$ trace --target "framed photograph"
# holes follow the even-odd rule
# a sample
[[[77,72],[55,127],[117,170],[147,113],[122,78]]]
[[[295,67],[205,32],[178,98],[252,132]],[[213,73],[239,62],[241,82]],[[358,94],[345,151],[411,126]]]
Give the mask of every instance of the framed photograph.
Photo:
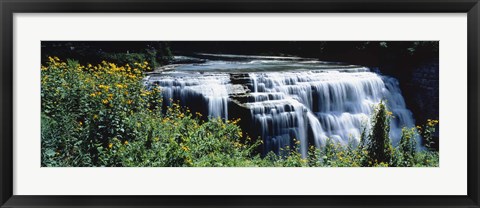
[[[127,0],[97,1],[4,1],[0,3],[2,14],[1,53],[0,60],[2,67],[0,152],[0,207],[210,207],[214,206],[257,207],[342,207],[377,206],[418,207],[426,206],[479,207],[478,70],[479,5],[477,0],[391,1],[298,1],[262,0],[253,2],[205,0],[168,1],[158,0],[136,2]]]

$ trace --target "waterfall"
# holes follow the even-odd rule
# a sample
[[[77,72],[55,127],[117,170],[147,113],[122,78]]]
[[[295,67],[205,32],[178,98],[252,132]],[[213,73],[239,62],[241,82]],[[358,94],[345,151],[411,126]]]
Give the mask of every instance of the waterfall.
[[[227,86],[229,82],[229,76],[224,74],[218,74],[213,76],[203,76],[201,75],[176,77],[178,76],[162,76],[161,78],[157,77],[157,79],[150,77],[149,82],[161,88],[164,102],[168,105],[171,105],[171,101],[179,100],[182,106],[191,106],[199,103],[206,106],[206,111],[210,117],[228,119],[228,96]]]
[[[166,105],[170,104],[170,99],[177,100],[182,104],[212,117],[220,117],[227,120],[232,111],[234,105],[239,109],[244,109],[251,114],[241,114],[242,118],[250,122],[250,135],[259,136],[264,140],[264,153],[271,151],[281,154],[281,149],[288,146],[293,147],[297,139],[300,143],[299,149],[303,157],[307,155],[308,145],[323,146],[328,138],[343,145],[347,145],[349,141],[359,142],[361,130],[369,127],[373,106],[379,103],[382,99],[386,100],[388,109],[392,112],[394,116],[391,120],[390,135],[395,146],[401,137],[401,128],[414,126],[413,114],[407,109],[399,87],[398,81],[394,78],[373,73],[366,67],[351,66],[325,65],[325,62],[309,61],[276,61],[224,62],[218,61],[197,65],[188,65],[149,78],[148,83],[161,87]],[[220,70],[211,70],[216,68]]]
[[[262,100],[252,105],[252,115],[262,131],[262,138],[267,139],[270,150],[278,149],[277,145],[283,145],[293,137],[305,144],[309,141],[305,132],[311,132],[313,143],[318,147],[324,144],[327,137],[346,146],[350,140],[359,142],[362,128],[368,128],[373,110],[373,106],[383,99],[387,100],[387,106],[394,116],[391,122],[391,130],[390,135],[395,145],[401,137],[401,128],[405,126],[413,126],[414,122],[411,112],[407,110],[396,79],[379,75],[371,72],[348,72],[330,71],[326,72],[304,71],[302,72],[289,72],[251,73],[253,87],[255,96],[270,97],[277,98],[270,100]],[[305,155],[307,149],[303,144],[300,151]],[[265,118],[272,121],[265,123]],[[281,138],[282,142],[274,143]],[[310,129],[305,129],[308,125]],[[291,115],[295,117],[290,119]]]

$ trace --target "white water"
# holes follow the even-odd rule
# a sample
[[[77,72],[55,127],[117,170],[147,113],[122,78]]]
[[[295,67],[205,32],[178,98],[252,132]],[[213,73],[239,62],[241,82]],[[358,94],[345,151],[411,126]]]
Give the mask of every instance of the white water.
[[[155,84],[160,85],[163,95],[163,99],[169,106],[172,101],[180,101],[182,105],[187,106],[192,105],[191,101],[203,100],[207,105],[207,112],[210,117],[220,117],[228,120],[228,95],[227,88],[229,81],[229,76],[226,74],[217,74],[213,76],[185,76],[181,77],[171,76],[163,76],[159,79],[155,79]]]
[[[265,143],[264,148],[265,152],[271,151],[280,152],[280,148],[294,145],[294,139],[300,140],[300,151],[305,157],[309,143],[318,147],[325,144],[326,139],[330,138],[336,142],[346,145],[350,141],[359,142],[362,128],[369,128],[370,120],[374,105],[379,103],[382,99],[387,100],[388,109],[393,113],[390,136],[394,145],[399,141],[402,127],[415,125],[412,114],[406,107],[396,79],[370,72],[368,68],[350,66],[346,67],[332,66],[313,61],[280,61],[270,60],[266,61],[256,60],[248,62],[225,62],[217,61],[199,65],[189,65],[170,72],[165,72],[159,76],[151,76],[149,82],[160,86],[166,101],[170,98],[178,100],[185,106],[204,106],[210,117],[220,117],[228,119],[229,111],[228,103],[231,103],[232,95],[243,93],[253,98],[241,104],[252,112],[250,116],[255,130],[255,134],[261,136]],[[232,83],[231,73],[236,73],[241,70],[247,81]],[[212,70],[219,67],[218,71]]]
[[[263,73],[255,73],[251,75],[254,90],[257,90],[252,95],[256,97],[269,97],[264,94],[272,94],[274,98],[281,98],[274,101],[270,100],[260,99],[250,106],[252,110],[252,115],[262,130],[262,137],[280,147],[284,146],[293,136],[303,144],[309,143],[307,136],[310,131],[314,145],[319,146],[325,143],[326,138],[330,138],[336,142],[347,145],[350,140],[359,141],[362,128],[368,128],[373,107],[383,99],[387,100],[388,109],[393,112],[394,117],[391,122],[391,136],[395,145],[401,135],[401,128],[405,126],[413,126],[414,122],[410,111],[406,109],[404,100],[400,92],[396,79],[389,77],[383,77],[371,72],[342,72],[334,71],[326,72],[304,71],[303,72]],[[306,145],[301,145],[301,152],[305,155],[307,150]],[[271,103],[282,103],[276,105]],[[285,111],[285,107],[290,109]]]

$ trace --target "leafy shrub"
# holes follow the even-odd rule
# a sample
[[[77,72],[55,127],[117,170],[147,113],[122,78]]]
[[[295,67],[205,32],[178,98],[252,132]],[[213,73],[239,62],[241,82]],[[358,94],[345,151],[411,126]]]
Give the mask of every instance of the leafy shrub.
[[[90,159],[78,165],[88,165],[97,163],[99,150],[104,147],[114,138],[125,141],[135,138],[132,128],[127,125],[129,117],[148,108],[152,99],[161,99],[159,90],[148,91],[139,83],[142,78],[142,70],[146,68],[146,64],[136,64],[135,69],[129,66],[119,67],[112,63],[104,62],[96,66],[83,66],[74,61],[61,62],[58,58],[50,58],[47,66],[42,66],[41,74],[42,78],[41,88],[42,108],[42,123],[46,123],[41,130],[47,135],[51,135],[56,132],[57,139],[50,137],[41,139],[47,141],[53,140],[50,145],[50,149],[44,153],[51,153],[53,149],[61,156],[67,156],[75,154],[84,154],[89,155]],[[69,144],[58,143],[68,138],[79,143],[66,142]],[[66,128],[62,133],[59,130]]]
[[[435,151],[435,144],[434,135],[436,131],[436,125],[438,125],[438,120],[427,119],[427,121],[425,125],[421,126],[417,126],[418,131],[422,136],[423,137],[425,142],[424,145],[428,150]]]
[[[375,165],[381,163],[390,163],[392,152],[392,147],[390,141],[389,135],[390,129],[389,125],[390,121],[390,117],[392,113],[388,111],[385,104],[381,101],[374,109],[374,113],[372,117],[372,128],[367,145],[368,156],[370,161],[369,165]]]
[[[144,67],[140,67],[145,71],[152,71],[158,65],[154,56],[153,57],[146,53],[103,53],[102,55],[103,59],[109,62],[114,62],[122,66],[126,65],[130,66],[134,66],[140,64],[146,65]]]
[[[414,159],[416,151],[416,141],[415,139],[417,135],[415,128],[403,128],[402,130],[402,134],[401,139],[399,145],[399,151],[401,155],[399,155],[403,158],[400,160],[403,162],[398,165],[400,166],[404,166],[408,167],[413,165],[414,163]]]
[[[42,103],[42,166],[249,166],[254,164],[245,159],[251,155],[257,144],[253,143],[246,145],[245,141],[251,141],[244,138],[240,128],[236,125],[238,121],[224,121],[220,119],[211,119],[205,122],[197,118],[188,109],[183,109],[177,104],[172,105],[164,115],[160,108],[162,103],[160,89],[147,90],[141,83],[142,71],[148,67],[147,63],[134,63],[132,68],[129,64],[122,67],[106,62],[96,66],[83,66],[74,61],[61,62],[58,58],[50,58],[48,64],[41,69],[42,83],[41,91]]]

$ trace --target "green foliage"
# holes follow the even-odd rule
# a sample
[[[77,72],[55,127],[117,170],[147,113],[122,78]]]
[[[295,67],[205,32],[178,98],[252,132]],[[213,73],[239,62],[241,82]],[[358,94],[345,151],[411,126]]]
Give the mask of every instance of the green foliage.
[[[390,117],[392,113],[388,111],[385,104],[381,101],[374,109],[374,113],[372,119],[372,128],[367,145],[368,156],[371,163],[370,165],[376,165],[380,163],[390,163],[393,149],[391,145],[389,135],[390,129],[389,125],[390,121]]]
[[[425,141],[424,145],[428,150],[435,151],[435,147],[434,149],[435,144],[434,135],[436,131],[436,127],[438,123],[438,120],[436,120],[428,119],[425,125],[421,126],[417,126],[417,128],[420,134],[421,134]]]
[[[153,100],[161,98],[159,90],[146,91],[140,83],[142,76],[142,70],[146,68],[146,64],[136,64],[135,69],[129,66],[119,67],[114,64],[104,62],[96,66],[83,66],[74,61],[61,62],[58,58],[50,57],[48,65],[41,68],[42,147],[45,158],[51,158],[54,151],[58,155],[56,163],[65,164],[74,164],[78,166],[86,166],[97,163],[99,152],[104,147],[114,138],[126,141],[133,138],[134,130],[127,125],[130,117],[135,113],[152,110],[150,106]],[[43,160],[42,164],[49,165],[50,160]]]
[[[144,69],[148,71],[155,69],[157,67],[167,64],[172,60],[173,56],[168,42],[150,41],[69,41],[44,41],[42,44],[42,58],[41,63],[45,65],[49,61],[49,57],[58,56],[67,59],[74,59],[83,64],[98,64],[104,61],[112,62],[122,66],[128,64],[132,67],[135,62],[139,63],[148,62],[151,69]]]
[[[145,71],[150,71],[154,69],[156,65],[155,58],[152,58],[149,54],[143,53],[105,53],[101,54],[102,58],[108,62],[113,62],[119,65],[125,65],[134,66],[135,63],[145,63],[143,62],[151,63],[152,67],[148,66],[148,68],[145,68]]]
[[[42,113],[41,120],[41,158],[42,166],[58,166],[56,167],[71,166],[68,164],[78,164],[78,166],[84,166],[92,163],[90,152],[86,151],[89,147],[87,142],[81,138],[81,135],[76,127],[75,119],[68,116],[62,117],[55,119],[49,117]]]
[[[152,58],[152,62],[154,61],[160,65],[164,65],[169,63],[173,58],[173,54],[171,50],[168,42],[160,42],[156,41],[154,42],[150,42],[149,47],[150,48],[146,50],[148,55]]]
[[[420,53],[437,53],[437,55],[439,50],[439,46],[438,42],[432,41],[413,41],[406,50],[408,51],[408,54],[412,56],[417,54]]]
[[[62,62],[57,58],[50,58],[47,66],[42,66],[42,166],[188,166],[253,166],[254,162],[245,158],[255,157],[252,152],[260,144],[243,137],[241,129],[235,124],[239,121],[224,121],[220,119],[211,119],[205,122],[195,116],[187,109],[182,109],[178,104],[174,104],[163,114],[160,108],[162,103],[159,89],[148,90],[141,84],[142,71],[148,67],[147,63],[135,63],[133,68],[128,65],[122,67],[106,62],[96,66],[84,66],[72,61]]]
[[[403,128],[402,131],[402,136],[399,145],[400,156],[402,157],[401,161],[403,161],[398,165],[400,166],[404,166],[408,167],[414,165],[414,159],[416,151],[416,142],[415,138],[417,134],[415,128],[407,129],[409,128]]]
[[[124,53],[114,52],[105,52],[100,55],[104,60],[115,63],[119,65],[128,65],[132,66],[136,63],[149,63],[149,66],[144,69],[146,71],[152,71],[156,68],[169,63],[172,59],[173,55],[167,43],[156,42],[152,42],[148,44],[146,49],[141,50],[137,52]]]
[[[241,130],[238,126],[225,122],[220,119],[215,119],[205,122],[195,117],[189,113],[185,113],[176,105],[165,116],[158,112],[153,114],[149,113],[139,114],[132,118],[131,124],[136,127],[137,139],[127,143],[114,139],[102,153],[100,157],[100,166],[107,166],[134,167],[147,167],[151,166],[164,167],[216,167],[225,166],[229,167],[234,166],[254,166],[250,160],[246,160],[249,156],[256,144],[248,146],[240,142],[242,137]]]
[[[439,167],[439,153],[435,151],[419,151],[421,152],[416,152],[414,158],[414,164],[411,166],[418,167]]]

